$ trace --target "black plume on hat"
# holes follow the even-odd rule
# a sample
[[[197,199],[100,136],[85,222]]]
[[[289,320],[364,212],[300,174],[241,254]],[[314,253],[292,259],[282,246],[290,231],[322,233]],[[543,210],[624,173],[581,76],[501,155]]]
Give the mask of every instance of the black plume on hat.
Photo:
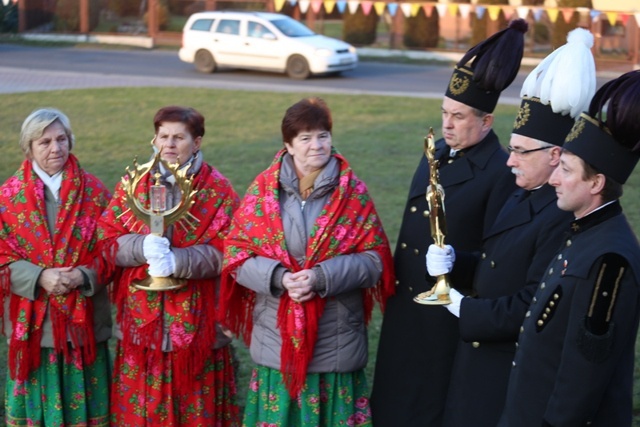
[[[508,28],[498,32],[470,49],[457,64],[446,92],[446,96],[470,106],[486,112],[492,112],[496,106],[500,93],[510,85],[517,75],[524,51],[524,34],[528,28],[527,22],[522,19],[517,19],[510,22]]]
[[[625,183],[640,158],[640,70],[635,70],[627,73],[605,84],[597,91],[592,100],[587,113],[583,113],[576,122],[566,139],[564,148],[578,156],[604,174],[621,184]]]
[[[598,120],[600,126],[608,128],[615,140],[624,146],[635,151],[639,150],[640,140],[640,71],[633,71],[625,74],[616,79],[606,83],[594,96],[588,110],[590,116]]]

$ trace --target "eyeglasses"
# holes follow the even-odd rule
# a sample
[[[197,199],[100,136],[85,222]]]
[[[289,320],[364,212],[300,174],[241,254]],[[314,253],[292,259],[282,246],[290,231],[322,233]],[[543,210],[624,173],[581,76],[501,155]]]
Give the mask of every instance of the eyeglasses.
[[[510,154],[512,153],[518,156],[523,156],[529,153],[544,150],[552,148],[548,146],[525,150],[521,149],[515,148],[510,145],[506,147],[508,151]]]

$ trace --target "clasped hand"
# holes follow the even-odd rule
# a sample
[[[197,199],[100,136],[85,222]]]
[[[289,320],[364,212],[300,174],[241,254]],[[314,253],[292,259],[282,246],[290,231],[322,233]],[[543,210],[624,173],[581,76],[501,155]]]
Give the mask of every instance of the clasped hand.
[[[54,268],[44,269],[39,276],[37,283],[48,293],[52,295],[64,295],[84,284],[84,277],[82,273],[79,269],[72,267],[61,267],[59,268]]]
[[[292,300],[296,302],[305,302],[311,300],[316,294],[314,291],[314,285],[317,279],[316,273],[311,268],[294,273],[288,272],[284,274],[282,281],[283,286]]]

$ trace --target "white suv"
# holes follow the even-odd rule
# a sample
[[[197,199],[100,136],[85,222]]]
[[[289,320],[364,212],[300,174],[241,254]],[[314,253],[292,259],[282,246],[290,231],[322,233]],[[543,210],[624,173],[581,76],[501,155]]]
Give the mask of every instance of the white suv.
[[[301,23],[285,15],[273,13],[257,12],[235,12],[220,11],[196,13],[190,16],[183,29],[182,46],[178,54],[182,61],[195,64],[197,70],[204,73],[211,73],[218,67],[241,68],[285,72],[293,79],[305,79],[312,74],[334,74],[353,69],[357,66],[358,56],[354,47],[342,41],[315,33]]]

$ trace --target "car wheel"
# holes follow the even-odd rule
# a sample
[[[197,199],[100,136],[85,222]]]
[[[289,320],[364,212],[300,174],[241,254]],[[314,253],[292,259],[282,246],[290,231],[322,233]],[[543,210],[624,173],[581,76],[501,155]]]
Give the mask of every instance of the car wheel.
[[[215,60],[209,51],[205,50],[200,50],[196,52],[194,63],[195,67],[199,72],[206,73],[211,73],[215,70],[216,66]]]
[[[310,74],[309,66],[307,60],[303,56],[297,55],[293,55],[288,59],[286,71],[288,76],[293,79],[298,79],[302,80],[308,78]]]

